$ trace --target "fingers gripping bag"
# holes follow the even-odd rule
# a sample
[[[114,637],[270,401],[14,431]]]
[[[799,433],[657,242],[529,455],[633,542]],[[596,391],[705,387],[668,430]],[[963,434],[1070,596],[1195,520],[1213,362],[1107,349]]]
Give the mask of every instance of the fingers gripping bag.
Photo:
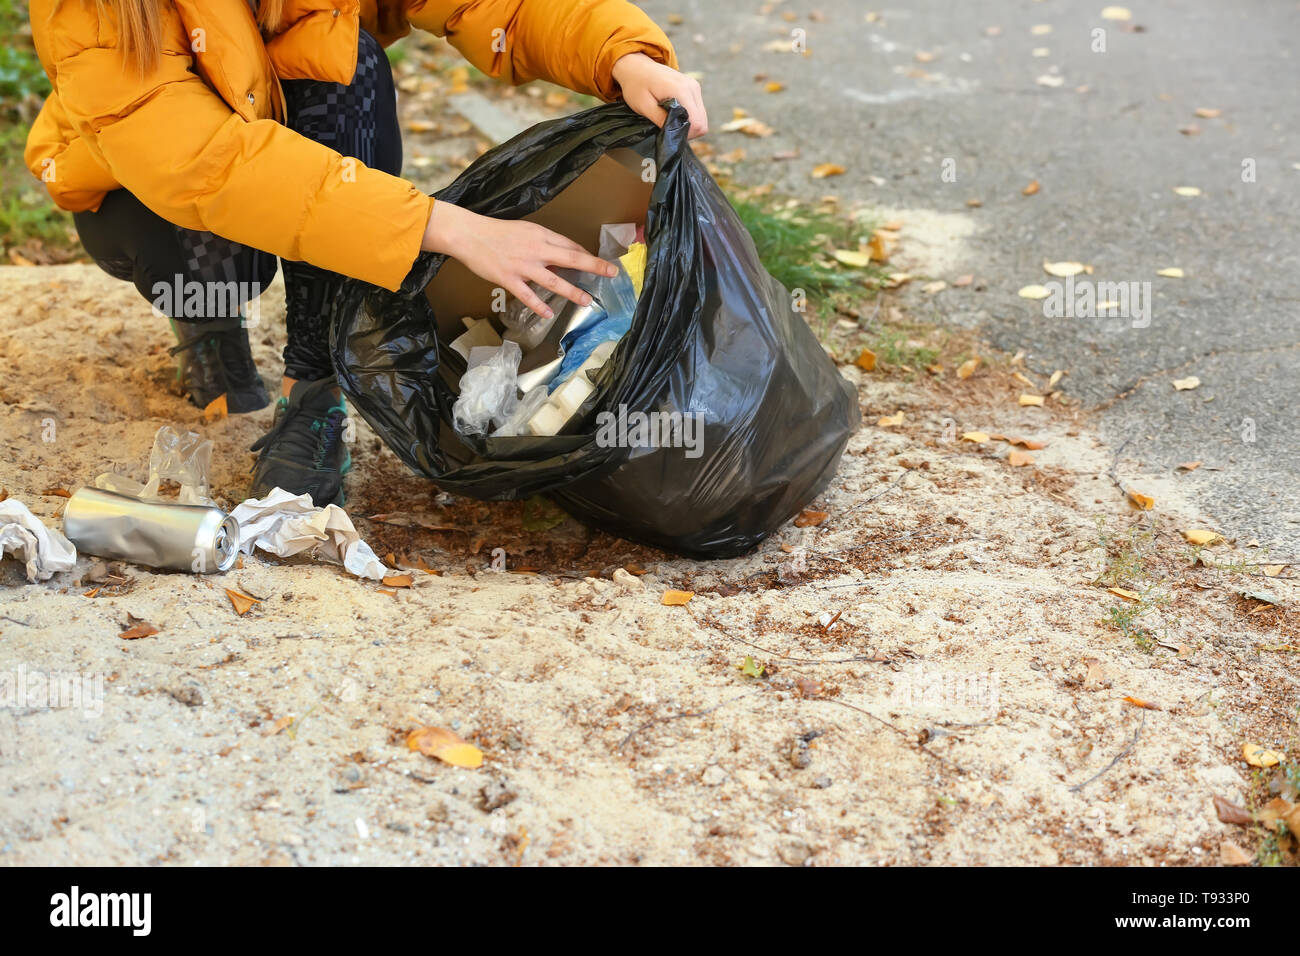
[[[859,415],[855,389],[838,373],[784,288],[763,269],[750,238],[722,192],[687,144],[686,110],[670,101],[663,130],[617,103],[537,125],[481,156],[436,197],[487,216],[535,221],[597,251],[602,225],[633,223],[644,228],[644,272],[631,325],[599,367],[580,371],[594,388],[555,434],[459,434],[452,416],[467,361],[446,344],[464,331],[463,318],[489,318],[500,332],[504,294],[445,255],[422,254],[396,294],[353,280],[336,302],[331,347],[342,388],[360,414],[407,465],[448,492],[488,500],[510,500],[546,493],[573,516],[614,534],[691,557],[730,557],[746,552],[796,514],[829,484]]]

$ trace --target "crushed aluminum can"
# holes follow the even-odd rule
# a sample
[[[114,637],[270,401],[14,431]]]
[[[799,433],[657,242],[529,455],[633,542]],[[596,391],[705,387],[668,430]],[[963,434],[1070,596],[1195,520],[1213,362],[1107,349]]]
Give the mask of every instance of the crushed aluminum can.
[[[82,487],[67,501],[63,517],[65,535],[80,551],[97,556],[124,560],[151,567],[201,573],[224,572],[233,565],[238,555],[239,527],[236,520],[217,507],[144,500],[92,487]]]

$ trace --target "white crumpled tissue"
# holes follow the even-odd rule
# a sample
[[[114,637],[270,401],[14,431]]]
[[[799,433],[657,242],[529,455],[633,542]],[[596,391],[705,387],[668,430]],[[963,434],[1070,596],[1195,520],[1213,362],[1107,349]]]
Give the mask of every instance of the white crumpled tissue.
[[[46,581],[55,573],[70,570],[76,562],[76,549],[61,532],[48,528],[21,502],[13,497],[0,502],[0,555],[11,553],[26,564],[26,575],[29,582]]]
[[[315,507],[309,495],[296,495],[277,487],[262,499],[247,499],[230,513],[240,525],[239,546],[242,553],[251,554],[255,547],[284,558],[313,548],[324,560],[342,564],[346,570],[359,577],[380,580],[389,572],[372,550],[360,537],[347,513],[333,503],[323,508]]]

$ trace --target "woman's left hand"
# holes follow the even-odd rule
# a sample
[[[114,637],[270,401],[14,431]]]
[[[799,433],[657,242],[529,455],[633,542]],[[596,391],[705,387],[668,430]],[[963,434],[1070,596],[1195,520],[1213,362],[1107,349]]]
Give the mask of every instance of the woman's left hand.
[[[699,81],[660,63],[641,52],[624,55],[615,62],[612,73],[614,79],[620,86],[624,100],[631,109],[661,127],[666,118],[666,111],[658,105],[663,99],[675,99],[687,110],[691,122],[689,138],[694,139],[708,132],[708,121]]]

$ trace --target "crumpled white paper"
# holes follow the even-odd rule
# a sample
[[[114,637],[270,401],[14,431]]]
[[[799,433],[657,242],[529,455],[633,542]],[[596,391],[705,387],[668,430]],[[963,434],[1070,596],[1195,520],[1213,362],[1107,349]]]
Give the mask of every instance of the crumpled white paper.
[[[48,580],[54,573],[70,570],[76,562],[76,549],[61,532],[48,528],[21,502],[13,497],[0,502],[0,555],[11,553],[25,562],[27,579],[31,582]]]
[[[339,564],[358,577],[380,580],[389,572],[372,550],[360,537],[347,513],[333,503],[321,509],[314,506],[309,495],[296,495],[277,487],[262,499],[247,499],[230,513],[238,523],[240,531],[239,547],[242,552],[251,554],[255,547],[284,558],[313,548],[323,559]]]

